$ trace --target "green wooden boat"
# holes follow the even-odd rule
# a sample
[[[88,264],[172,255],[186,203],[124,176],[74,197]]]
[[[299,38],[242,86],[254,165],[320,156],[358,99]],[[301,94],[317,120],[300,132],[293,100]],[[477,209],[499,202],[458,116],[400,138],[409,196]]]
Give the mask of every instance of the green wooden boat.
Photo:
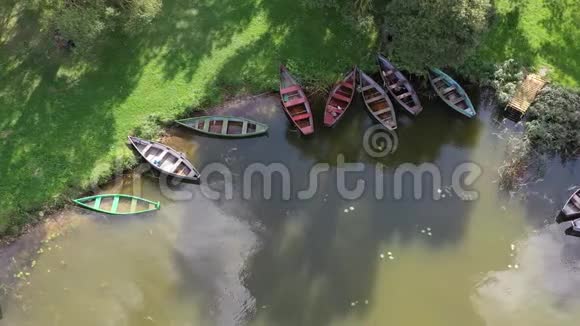
[[[186,119],[178,120],[176,122],[181,125],[194,130],[208,135],[231,138],[240,138],[257,136],[266,133],[268,129],[267,125],[246,118],[226,116],[203,116]]]
[[[78,205],[91,210],[112,215],[126,215],[144,213],[154,211],[160,209],[160,202],[156,202],[134,196],[122,194],[104,194],[102,195],[98,195],[81,198],[73,200]]]
[[[475,117],[476,113],[474,106],[463,88],[454,80],[449,76],[440,70],[439,69],[431,68],[429,74],[429,79],[432,86],[440,98],[453,109],[470,118]]]

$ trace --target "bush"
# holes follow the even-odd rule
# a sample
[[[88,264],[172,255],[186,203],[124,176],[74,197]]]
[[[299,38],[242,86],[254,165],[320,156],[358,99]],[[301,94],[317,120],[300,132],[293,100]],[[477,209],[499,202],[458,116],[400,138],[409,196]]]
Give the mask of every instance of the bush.
[[[116,1],[126,14],[126,20],[120,24],[128,34],[137,32],[140,27],[151,22],[158,14],[161,10],[162,4],[162,0],[116,0]]]
[[[542,153],[554,155],[558,154],[567,158],[578,154],[580,147],[580,93],[561,87],[547,87],[539,96],[537,100],[530,108],[527,115],[526,130],[526,136],[530,141],[533,147]]]
[[[145,122],[140,126],[135,129],[134,134],[136,136],[144,139],[153,140],[157,139],[163,132],[161,118],[157,115],[153,114],[148,116]]]
[[[43,9],[48,13],[44,17],[44,24],[46,29],[54,33],[55,41],[57,37],[65,41],[74,40],[76,51],[86,52],[92,49],[94,45],[98,43],[106,32],[120,29],[128,33],[137,33],[140,27],[150,22],[161,10],[162,0],[45,0]]]
[[[524,77],[523,66],[513,59],[510,59],[502,63],[495,65],[495,70],[489,78],[482,80],[483,85],[492,87],[496,92],[496,96],[500,105],[505,105],[515,93],[516,89],[521,83]]]

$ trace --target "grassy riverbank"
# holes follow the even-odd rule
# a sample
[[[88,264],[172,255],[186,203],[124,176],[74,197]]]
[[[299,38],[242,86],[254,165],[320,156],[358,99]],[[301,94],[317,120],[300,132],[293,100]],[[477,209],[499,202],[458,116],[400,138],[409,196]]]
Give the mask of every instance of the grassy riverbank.
[[[549,69],[549,76],[554,83],[574,88],[580,87],[580,28],[580,0],[496,0],[496,18],[492,28],[484,38],[479,50],[473,61],[478,65],[491,64],[503,62],[508,59],[515,59],[520,63],[538,70],[545,67]]]
[[[304,1],[278,0],[265,1],[255,0],[164,0],[163,12],[147,27],[131,38],[113,32],[86,57],[80,58],[56,51],[51,40],[51,31],[41,30],[38,23],[43,17],[43,11],[16,0],[7,0],[0,3],[0,203],[0,233],[14,231],[29,220],[29,212],[64,202],[96,182],[106,180],[112,171],[125,168],[135,162],[134,154],[125,146],[126,136],[142,124],[153,114],[168,121],[190,109],[199,109],[219,102],[227,95],[265,91],[277,88],[277,65],[283,61],[309,84],[329,85],[353,63],[372,68],[377,46],[377,30],[351,22],[350,9],[318,9]],[[580,86],[578,10],[580,0],[519,0],[517,6],[506,0],[497,0],[497,20],[478,52],[476,62],[496,63],[512,57],[537,68],[548,66],[555,82],[574,87]]]
[[[124,143],[128,134],[154,113],[167,120],[191,108],[201,108],[220,101],[224,95],[273,89],[277,86],[277,66],[283,60],[299,74],[312,80],[328,83],[353,64],[363,62],[372,63],[376,34],[344,21],[342,13],[312,10],[295,1],[285,0],[264,1],[244,0],[195,1],[165,0],[162,14],[147,28],[134,37],[123,37],[114,32],[96,52],[81,60],[58,52],[50,44],[51,32],[39,30],[37,23],[42,17],[42,11],[24,7],[22,1],[8,0],[0,4],[3,27],[0,31],[0,171],[0,232],[13,231],[28,220],[27,212],[63,201],[87,187],[92,180],[104,180],[113,169],[128,166],[134,161],[133,155]]]

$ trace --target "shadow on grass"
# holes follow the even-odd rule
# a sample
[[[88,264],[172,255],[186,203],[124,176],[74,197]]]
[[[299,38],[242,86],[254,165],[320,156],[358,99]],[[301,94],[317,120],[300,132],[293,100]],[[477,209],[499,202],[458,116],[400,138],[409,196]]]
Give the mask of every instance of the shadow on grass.
[[[16,231],[21,224],[25,223],[25,212],[39,208],[44,204],[59,203],[64,196],[78,191],[79,179],[90,174],[96,162],[110,151],[115,127],[112,109],[129,95],[139,77],[141,62],[131,55],[118,56],[115,40],[99,50],[94,59],[80,63],[85,68],[79,69],[70,53],[60,52],[52,48],[50,33],[42,32],[36,23],[40,18],[40,13],[27,9],[16,14],[12,8],[12,36],[1,46],[5,52],[0,56],[7,64],[0,66],[0,75],[4,77],[0,83],[0,130],[3,136],[0,140],[0,196],[4,209],[0,215],[0,231]],[[4,3],[3,9],[8,11],[8,3]]]
[[[555,68],[550,74],[555,81],[566,85],[577,86],[580,81],[580,61],[578,54],[580,39],[580,13],[578,0],[520,0],[516,2],[510,2],[510,9],[506,12],[498,13],[490,30],[485,37],[476,55],[476,61],[494,64],[499,63],[511,58],[515,59],[521,64],[539,69],[541,64],[545,63]],[[523,30],[524,26],[530,30]]]
[[[550,42],[544,42],[541,46],[540,50],[543,56],[554,66],[568,79],[572,79],[575,84],[580,84],[580,0],[545,0],[544,6],[549,9],[550,15],[542,21],[543,25],[552,36]]]
[[[505,13],[497,14],[491,28],[484,41],[484,51],[479,56],[481,60],[488,61],[495,63],[502,62],[510,58],[515,59],[522,64],[530,66],[534,64],[537,54],[536,50],[532,47],[525,33],[519,25],[522,13],[525,9],[528,0],[520,0],[511,10]]]
[[[151,32],[167,35],[167,39],[160,40],[168,51],[162,55],[163,69],[168,79],[174,78],[178,72],[186,72],[190,79],[197,71],[201,60],[209,58],[212,53],[228,47],[235,41],[263,25],[267,26],[266,32],[256,32],[257,38],[238,48],[218,67],[206,78],[211,79],[214,87],[251,91],[260,91],[277,87],[278,81],[278,65],[282,62],[287,63],[290,69],[305,82],[333,82],[343,71],[355,64],[372,62],[373,51],[368,51],[374,43],[373,36],[360,30],[354,22],[345,21],[342,13],[307,8],[303,3],[281,0],[255,2],[251,1],[239,2],[228,0],[219,0],[212,2],[203,1],[185,11],[178,1],[166,6],[167,14],[175,17],[174,26],[156,27]],[[169,33],[165,29],[179,30],[180,26],[189,28],[187,32]],[[261,21],[257,24],[251,23],[257,18]]]
[[[174,79],[176,75],[184,73],[191,78],[198,70],[200,61],[214,49],[227,47],[236,35],[245,29],[256,13],[256,3],[252,1],[242,1],[220,0],[211,1],[203,0],[195,2],[180,0],[164,1],[162,17],[156,20],[143,36],[146,48],[165,48],[161,60],[166,80]]]
[[[152,61],[160,66],[165,82],[158,88],[171,88],[173,80],[183,73],[187,83],[202,70],[202,59],[213,60],[211,52],[227,48],[259,18],[264,31],[223,58],[221,65],[201,76],[210,80],[207,96],[214,94],[209,89],[221,85],[252,89],[276,88],[278,64],[283,60],[303,80],[333,81],[355,63],[371,68],[375,51],[370,51],[374,43],[372,32],[359,30],[335,10],[314,10],[292,0],[252,1],[219,0],[194,2],[176,0],[164,2],[163,14],[134,38],[111,35],[107,46],[99,51],[85,72],[76,77],[66,77],[59,64],[40,58],[38,53],[26,52],[8,56],[9,64],[0,68],[0,75],[7,77],[0,87],[2,109],[0,131],[5,132],[0,150],[1,205],[14,208],[10,213],[35,207],[78,185],[77,178],[94,168],[96,160],[112,151],[116,124],[114,110],[130,96],[142,76],[143,65]],[[259,302],[271,302],[276,305],[262,313],[267,321],[289,324],[327,325],[347,313],[348,299],[369,297],[372,292],[379,248],[400,233],[406,241],[416,238],[416,221],[444,217],[442,211],[422,209],[418,206],[405,212],[408,203],[367,203],[361,202],[362,218],[346,220],[338,215],[345,202],[337,199],[329,206],[321,201],[310,206],[307,217],[300,217],[303,203],[250,201],[249,217],[258,216],[271,233],[265,240],[267,246],[250,259],[245,283]],[[277,159],[272,153],[293,153],[297,171],[306,171],[317,145],[307,150],[291,143],[281,149],[280,144],[286,144],[286,120],[281,122],[278,144],[270,138],[261,138],[261,147],[252,142],[243,152],[250,158]],[[456,243],[464,232],[470,204],[458,203],[449,226],[442,226],[436,245]],[[295,237],[285,238],[295,218],[301,231]],[[386,214],[414,216],[418,219],[386,219]],[[462,146],[470,147],[473,140],[450,137]],[[31,18],[21,18],[18,23],[23,30]],[[297,183],[305,184],[306,175],[297,173]],[[438,136],[433,142],[445,143],[449,136]],[[417,161],[438,155],[437,149]],[[328,135],[326,140],[334,145],[338,140]],[[355,152],[361,152],[357,143],[351,143]],[[331,180],[323,185],[330,192]],[[331,154],[339,148],[329,145]],[[184,283],[189,281],[188,275],[182,275]],[[440,202],[436,208],[443,209],[445,204]]]
[[[162,14],[135,36],[126,36],[116,33],[108,34],[103,46],[96,49],[89,59],[72,58],[54,49],[49,31],[41,31],[37,23],[41,18],[41,12],[19,7],[16,1],[3,2],[0,11],[4,15],[0,32],[4,40],[0,59],[5,63],[0,69],[3,78],[0,83],[1,105],[7,108],[0,112],[0,130],[3,144],[0,170],[2,202],[7,209],[0,216],[0,221],[5,221],[8,215],[39,207],[44,202],[51,202],[62,193],[79,184],[79,178],[88,178],[98,159],[111,153],[120,140],[114,138],[115,128],[131,130],[129,124],[136,124],[125,112],[117,112],[119,107],[127,108],[126,99],[134,99],[134,91],[141,79],[148,78],[147,83],[158,83],[157,66],[165,82],[157,84],[147,96],[160,98],[171,94],[171,89],[180,89],[171,100],[161,102],[158,108],[145,108],[139,112],[178,114],[186,110],[174,106],[196,97],[187,95],[186,84],[191,83],[191,93],[199,91],[198,103],[215,103],[223,96],[223,88],[230,88],[232,92],[266,90],[277,86],[277,67],[280,61],[288,61],[298,75],[311,80],[333,81],[351,65],[368,59],[373,42],[373,35],[361,33],[354,24],[344,21],[342,14],[309,8],[292,1],[258,1],[204,0],[196,1],[175,0],[165,1]],[[147,105],[146,100],[140,98],[138,105]],[[149,66],[153,61],[157,65],[154,70]],[[142,75],[148,65],[147,75]]]

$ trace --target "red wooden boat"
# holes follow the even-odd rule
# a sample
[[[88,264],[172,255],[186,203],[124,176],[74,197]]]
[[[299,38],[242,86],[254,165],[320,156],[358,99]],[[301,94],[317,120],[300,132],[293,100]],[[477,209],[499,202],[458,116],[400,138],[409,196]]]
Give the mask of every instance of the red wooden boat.
[[[388,129],[393,130],[397,128],[397,123],[393,105],[388,96],[378,83],[375,82],[370,76],[366,75],[363,71],[359,70],[359,85],[364,101],[369,112],[375,119]]]
[[[300,131],[304,135],[308,135],[314,133],[314,128],[313,119],[309,102],[302,88],[289,73],[284,65],[280,65],[280,95],[285,111],[293,123]]]
[[[351,104],[354,97],[356,86],[356,73],[357,69],[356,67],[347,74],[341,82],[337,83],[330,93],[325,106],[324,123],[325,126],[330,127],[337,123]]]
[[[417,94],[411,84],[403,74],[383,56],[379,54],[378,57],[378,63],[381,76],[385,87],[397,102],[407,111],[415,116],[419,114],[423,109]]]

